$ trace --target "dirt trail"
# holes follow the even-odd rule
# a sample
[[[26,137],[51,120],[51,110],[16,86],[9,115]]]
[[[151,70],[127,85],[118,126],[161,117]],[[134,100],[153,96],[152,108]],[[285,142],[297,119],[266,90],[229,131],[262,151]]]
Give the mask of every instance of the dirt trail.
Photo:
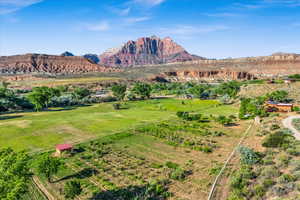
[[[291,116],[287,118],[285,118],[282,122],[284,127],[287,128],[293,132],[293,136],[298,140],[300,140],[300,132],[294,127],[292,123],[294,119],[300,119],[300,115],[293,115],[295,116]]]
[[[33,176],[33,180],[34,182],[43,193],[47,198],[49,200],[56,200],[48,191],[45,187],[36,176]]]

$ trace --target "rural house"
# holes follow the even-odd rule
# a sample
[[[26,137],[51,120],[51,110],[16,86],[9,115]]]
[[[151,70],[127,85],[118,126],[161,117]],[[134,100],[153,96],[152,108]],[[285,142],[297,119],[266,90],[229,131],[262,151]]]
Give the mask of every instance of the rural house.
[[[74,147],[70,144],[60,144],[56,145],[56,151],[57,155],[60,155],[64,152],[70,152],[73,148]]]
[[[269,112],[292,112],[293,110],[293,104],[287,103],[281,103],[270,101],[269,100],[266,104],[267,110]]]

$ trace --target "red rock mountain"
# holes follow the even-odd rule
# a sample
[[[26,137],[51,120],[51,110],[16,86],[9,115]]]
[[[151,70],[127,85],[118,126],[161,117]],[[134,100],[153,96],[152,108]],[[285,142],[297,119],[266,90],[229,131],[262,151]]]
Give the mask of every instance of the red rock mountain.
[[[27,73],[39,73],[62,74],[74,74],[90,72],[103,72],[112,71],[112,69],[98,65],[87,59],[83,57],[77,56],[59,56],[39,54],[24,54],[26,55],[6,56],[0,56],[0,73],[6,74]]]
[[[129,41],[124,45],[120,48],[114,49],[110,49],[102,54],[100,57],[100,63],[106,66],[123,66],[123,67],[140,65],[155,64],[159,64],[177,62],[181,62],[194,60],[201,59],[201,57],[195,56],[190,54],[183,48],[179,45],[175,43],[172,39],[168,37],[163,39],[161,39],[155,36],[150,37],[140,38],[136,41]]]

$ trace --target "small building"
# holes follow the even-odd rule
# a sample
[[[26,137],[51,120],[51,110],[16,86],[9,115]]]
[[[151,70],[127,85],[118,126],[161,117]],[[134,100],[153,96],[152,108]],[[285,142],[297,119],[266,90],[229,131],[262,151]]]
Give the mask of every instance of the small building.
[[[104,98],[108,96],[109,95],[108,91],[104,90],[98,90],[100,91],[96,91],[96,93],[92,95],[92,97],[97,98]]]
[[[61,155],[63,152],[71,152],[73,148],[74,147],[70,144],[60,144],[56,145],[56,151],[57,155]]]
[[[295,82],[296,80],[290,78],[286,78],[282,80],[285,82],[283,83],[289,84]]]
[[[279,103],[271,101],[266,102],[267,110],[269,112],[292,112],[293,110],[293,104],[287,103]]]

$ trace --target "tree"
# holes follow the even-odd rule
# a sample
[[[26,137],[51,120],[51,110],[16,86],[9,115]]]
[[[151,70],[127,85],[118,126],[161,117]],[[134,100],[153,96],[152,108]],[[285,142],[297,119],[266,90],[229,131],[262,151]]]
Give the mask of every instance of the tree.
[[[241,83],[240,83],[236,81],[232,81],[224,83],[219,86],[218,87],[216,91],[217,93],[218,94],[223,96],[223,95],[227,94],[232,98],[236,97],[236,96],[240,90]]]
[[[226,116],[220,115],[222,116],[218,116],[216,119],[216,123],[217,122],[223,125],[224,127],[224,125],[228,125],[232,123],[233,122],[233,118],[229,117],[227,118]]]
[[[150,85],[146,83],[139,82],[135,84],[132,90],[133,90],[134,93],[139,96],[143,99],[148,98],[150,98],[152,89]]]
[[[16,200],[21,198],[27,191],[28,188],[27,184],[31,175],[29,171],[29,161],[30,157],[24,152],[15,152],[10,148],[6,149],[0,150],[0,199]]]
[[[277,90],[279,91],[275,91],[267,95],[268,99],[272,101],[283,102],[287,102],[288,92],[287,92],[283,90]]]
[[[12,109],[16,107],[16,95],[14,91],[8,88],[9,83],[3,82],[2,81],[0,88],[0,112],[2,111],[6,111],[10,109]]]
[[[83,88],[77,87],[79,88],[76,88],[72,94],[74,98],[78,100],[81,99],[82,99],[90,95],[91,93],[88,89],[84,88]]]
[[[73,199],[82,192],[82,189],[80,181],[76,180],[72,180],[67,182],[66,183],[64,187],[64,194],[66,199]]]
[[[60,96],[60,91],[57,89],[47,87],[43,86],[44,87],[38,87],[34,88],[32,92],[28,95],[28,100],[33,104],[34,104],[36,111],[39,111],[45,108],[47,108],[49,103],[51,99],[52,98],[56,96]]]
[[[196,97],[196,98],[200,98],[202,97],[202,93],[205,91],[205,87],[202,85],[196,85],[188,89],[188,93],[189,93]]]
[[[124,99],[127,87],[127,86],[122,84],[119,84],[115,85],[111,88],[114,96],[119,100],[119,101]]]
[[[45,176],[48,180],[48,182],[51,182],[51,177],[57,173],[60,167],[62,167],[63,163],[62,163],[61,159],[54,157],[51,156],[47,154],[45,154],[41,156],[37,162],[37,169],[39,173]]]

